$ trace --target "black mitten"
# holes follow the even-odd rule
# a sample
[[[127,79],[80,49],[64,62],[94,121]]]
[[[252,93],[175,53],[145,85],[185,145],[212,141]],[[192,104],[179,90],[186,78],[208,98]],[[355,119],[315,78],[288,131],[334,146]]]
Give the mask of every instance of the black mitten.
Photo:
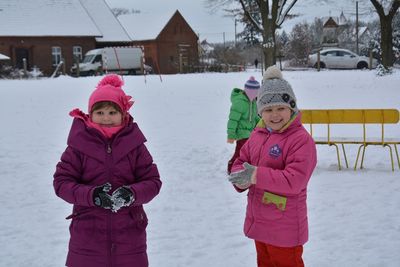
[[[129,187],[125,186],[120,187],[114,191],[111,197],[112,201],[112,211],[117,212],[120,208],[129,206],[134,202],[135,198],[133,193]]]
[[[109,183],[105,183],[107,184],[104,184],[95,188],[93,192],[93,201],[96,206],[101,207],[107,209],[111,209],[113,204],[112,201],[111,197],[108,193],[111,189],[111,184]]]

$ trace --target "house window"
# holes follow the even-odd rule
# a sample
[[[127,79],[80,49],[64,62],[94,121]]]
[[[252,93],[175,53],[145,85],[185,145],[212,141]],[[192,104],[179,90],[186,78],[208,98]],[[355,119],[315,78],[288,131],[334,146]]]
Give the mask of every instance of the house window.
[[[62,55],[61,52],[61,47],[52,47],[52,64],[53,66],[57,66],[60,63]]]
[[[81,62],[83,57],[82,56],[82,47],[80,46],[73,46],[73,56],[74,62],[79,61],[77,62]]]

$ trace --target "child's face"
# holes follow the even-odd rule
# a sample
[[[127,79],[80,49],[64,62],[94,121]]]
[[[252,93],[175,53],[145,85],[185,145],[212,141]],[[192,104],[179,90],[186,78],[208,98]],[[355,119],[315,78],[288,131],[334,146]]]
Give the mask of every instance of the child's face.
[[[265,125],[273,130],[277,131],[281,129],[290,120],[291,116],[291,109],[286,106],[282,105],[277,105],[279,106],[275,106],[264,109],[261,115]]]
[[[109,127],[120,126],[122,123],[122,114],[117,110],[111,106],[105,106],[107,107],[100,108],[93,111],[91,115],[91,118],[93,122],[98,124],[101,126],[105,127]]]

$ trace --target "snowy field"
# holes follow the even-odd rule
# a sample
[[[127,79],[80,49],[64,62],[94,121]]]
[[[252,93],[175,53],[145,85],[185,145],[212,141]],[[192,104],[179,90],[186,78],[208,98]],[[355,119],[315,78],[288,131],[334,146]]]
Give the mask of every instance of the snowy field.
[[[246,195],[237,193],[226,180],[226,164],[235,147],[226,143],[226,123],[230,105],[229,97],[232,87],[241,87],[251,74],[261,80],[261,73],[251,70],[242,73],[167,75],[160,78],[155,75],[144,77],[125,77],[125,91],[136,100],[131,112],[148,140],[147,145],[159,168],[163,184],[160,195],[145,207],[149,216],[148,239],[150,267],[231,267],[256,266],[254,242],[243,235],[242,228],[245,213]],[[0,107],[2,124],[0,138],[0,179],[2,192],[0,199],[0,267],[45,267],[64,266],[69,236],[68,229],[69,221],[63,219],[71,213],[71,206],[55,196],[52,185],[55,166],[66,145],[66,139],[72,120],[67,113],[76,106],[86,111],[88,97],[100,77],[80,78],[60,77],[55,79],[27,80],[0,80]],[[364,170],[352,170],[358,146],[346,146],[351,168],[338,171],[334,147],[318,146],[318,165],[309,183],[308,198],[310,232],[309,241],[304,248],[304,259],[307,267],[400,267],[400,173],[397,163],[395,172],[391,171],[388,149],[380,147],[367,147]],[[372,71],[309,71],[283,72],[284,77],[290,82],[297,96],[299,108],[400,108],[400,69],[390,76],[379,77]],[[400,124],[386,128],[387,137],[400,137]],[[360,128],[338,128],[341,135],[361,135]],[[370,126],[368,132],[379,137],[379,127]]]

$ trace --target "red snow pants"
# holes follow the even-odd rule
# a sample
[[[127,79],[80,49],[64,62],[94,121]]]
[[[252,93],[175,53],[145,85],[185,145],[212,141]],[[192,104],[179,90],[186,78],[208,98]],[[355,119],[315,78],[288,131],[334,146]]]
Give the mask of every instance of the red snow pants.
[[[241,148],[245,143],[248,139],[246,137],[245,139],[237,140],[236,142],[236,146],[234,154],[230,160],[228,161],[228,165],[227,170],[228,176],[231,172],[231,169],[235,160],[239,157]]]
[[[302,259],[303,248],[304,247],[300,245],[295,247],[280,247],[269,245],[255,240],[255,244],[257,253],[257,266],[260,267],[304,267],[304,263]]]

